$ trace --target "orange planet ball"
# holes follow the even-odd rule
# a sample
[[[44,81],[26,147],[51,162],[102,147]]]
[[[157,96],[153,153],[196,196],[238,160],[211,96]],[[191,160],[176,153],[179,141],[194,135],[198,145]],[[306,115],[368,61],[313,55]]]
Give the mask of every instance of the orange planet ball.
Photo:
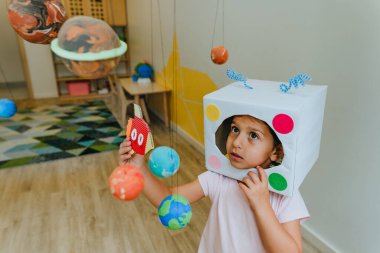
[[[8,18],[11,25],[18,35],[24,39],[32,43],[45,44],[49,44],[53,39],[57,37],[59,31],[66,19],[66,13],[63,4],[60,0],[29,0],[27,1],[23,0],[10,0],[8,7]]]
[[[217,47],[212,48],[211,53],[211,57],[212,61],[216,64],[224,64],[228,59],[228,51],[225,47],[221,46],[217,46]]]
[[[108,181],[111,192],[115,198],[123,201],[127,201],[132,200],[138,197],[143,190],[144,186],[144,176],[135,166],[131,164],[121,166],[117,167],[112,173]]]

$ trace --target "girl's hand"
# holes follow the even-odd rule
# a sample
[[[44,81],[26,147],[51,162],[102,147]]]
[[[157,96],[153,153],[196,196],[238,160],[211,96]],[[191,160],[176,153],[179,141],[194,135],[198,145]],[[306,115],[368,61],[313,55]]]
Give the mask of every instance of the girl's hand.
[[[136,153],[132,154],[131,155],[132,148],[130,138],[126,137],[124,140],[120,145],[119,152],[119,164],[122,165],[123,165],[127,163],[131,163],[135,165],[140,168],[144,167],[144,156]]]
[[[243,178],[242,182],[239,182],[239,186],[243,191],[247,198],[253,211],[256,211],[258,208],[270,206],[269,198],[268,181],[266,173],[262,167],[258,166],[257,168],[258,174],[252,171],[248,172],[247,177]]]

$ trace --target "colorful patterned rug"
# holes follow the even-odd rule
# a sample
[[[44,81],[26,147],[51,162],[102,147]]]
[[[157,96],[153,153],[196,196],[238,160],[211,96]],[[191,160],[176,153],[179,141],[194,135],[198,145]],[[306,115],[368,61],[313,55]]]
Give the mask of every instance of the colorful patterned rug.
[[[118,149],[119,145],[124,138],[122,130],[116,120],[108,109],[103,101],[95,101],[77,105],[47,106],[24,110],[20,111],[10,119],[0,119],[0,169],[65,158],[79,156]]]

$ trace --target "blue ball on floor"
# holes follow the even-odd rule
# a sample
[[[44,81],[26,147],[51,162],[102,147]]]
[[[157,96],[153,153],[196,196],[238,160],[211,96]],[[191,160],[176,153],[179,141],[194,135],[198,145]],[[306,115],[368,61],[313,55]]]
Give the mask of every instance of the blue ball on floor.
[[[165,146],[160,146],[162,147],[155,148],[150,155],[149,160],[149,166],[151,171],[155,176],[163,178],[169,177],[173,175],[178,171],[180,164],[180,159],[178,153],[173,149],[169,147]]]
[[[0,118],[9,118],[15,115],[17,111],[17,109],[16,104],[12,101],[8,99],[4,98],[5,99],[0,99]]]

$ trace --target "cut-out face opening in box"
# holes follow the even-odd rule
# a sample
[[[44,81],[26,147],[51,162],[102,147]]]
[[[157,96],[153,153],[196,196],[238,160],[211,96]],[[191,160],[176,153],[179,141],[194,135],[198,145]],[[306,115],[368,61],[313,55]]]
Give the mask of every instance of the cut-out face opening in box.
[[[273,129],[264,121],[250,115],[234,115],[224,120],[215,133],[215,139],[216,145],[221,153],[228,159],[234,168],[243,170],[253,168],[260,166],[265,169],[281,164],[284,154],[282,143]]]

